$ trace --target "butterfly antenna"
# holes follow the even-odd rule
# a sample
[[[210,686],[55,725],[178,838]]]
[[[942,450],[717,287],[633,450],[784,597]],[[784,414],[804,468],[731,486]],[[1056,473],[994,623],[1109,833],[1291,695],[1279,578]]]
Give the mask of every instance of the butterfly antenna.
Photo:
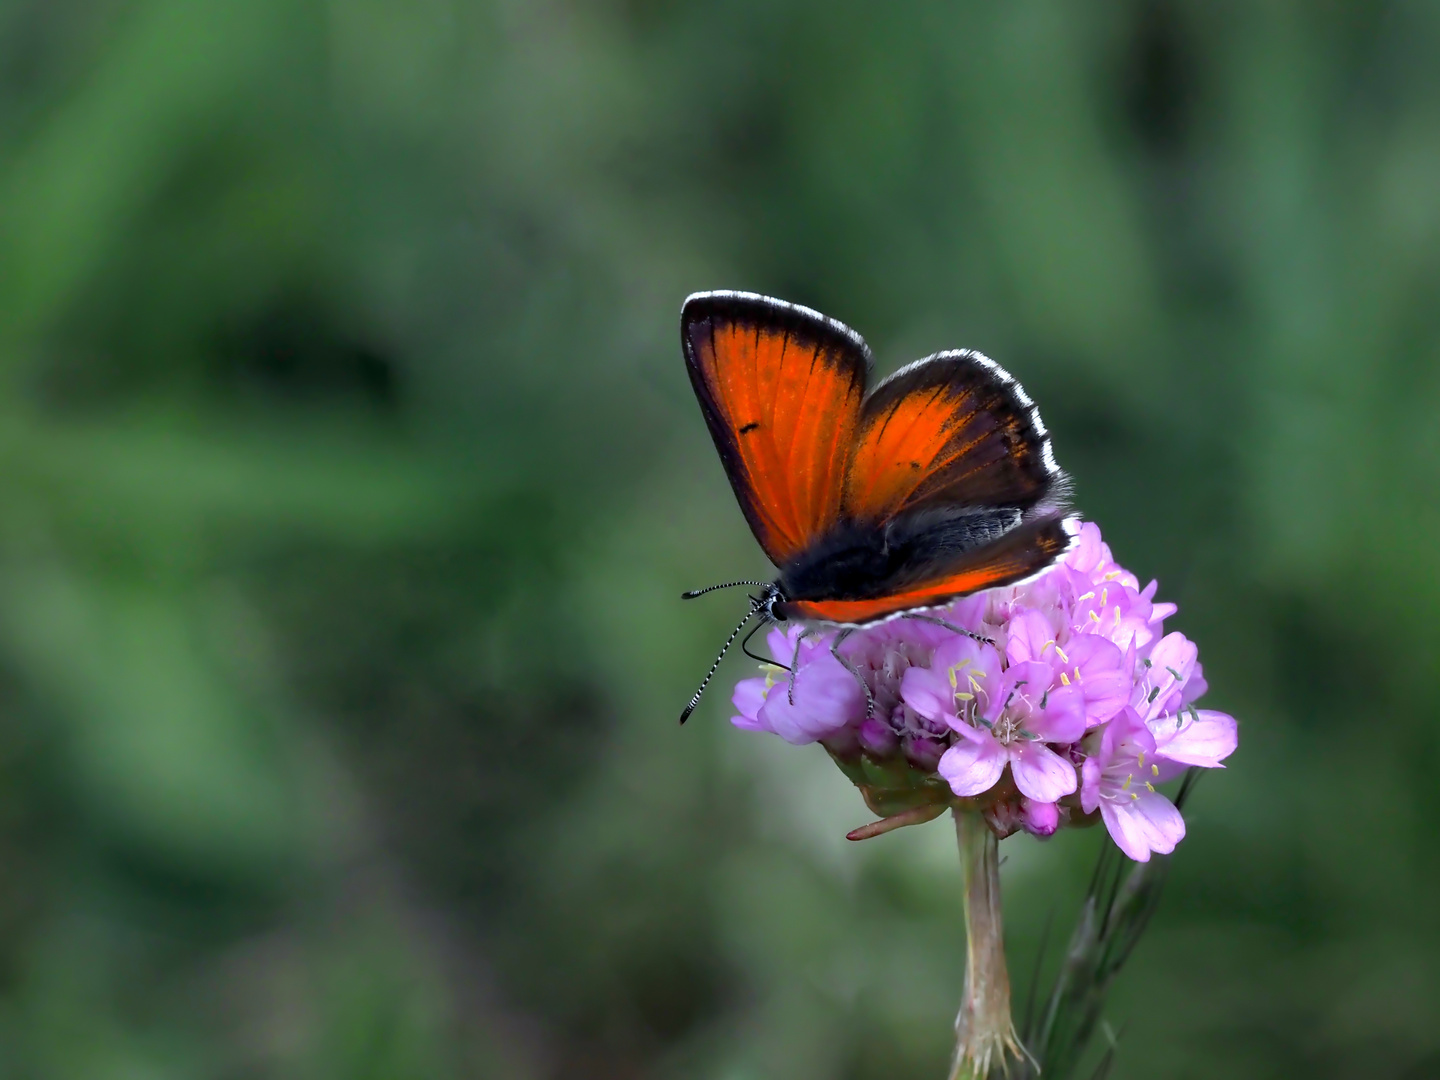
[[[740,586],[750,586],[763,587],[768,583],[748,580],[743,580],[709,586],[704,588],[688,591],[682,594],[682,599],[693,599],[714,591]]]
[[[704,692],[719,666],[723,658],[744,627],[757,613],[757,609],[752,608],[745,617],[730,635],[692,698],[681,714],[678,722],[683,725],[695,710]]]

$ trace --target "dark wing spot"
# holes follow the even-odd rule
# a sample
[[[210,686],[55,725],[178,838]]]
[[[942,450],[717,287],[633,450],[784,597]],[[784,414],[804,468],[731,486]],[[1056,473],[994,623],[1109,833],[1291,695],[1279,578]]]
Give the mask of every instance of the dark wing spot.
[[[922,467],[920,462],[914,461],[909,462],[911,470],[920,470]]]
[[[758,429],[761,426],[759,422],[752,421],[742,426],[738,429],[739,433],[743,435]]]

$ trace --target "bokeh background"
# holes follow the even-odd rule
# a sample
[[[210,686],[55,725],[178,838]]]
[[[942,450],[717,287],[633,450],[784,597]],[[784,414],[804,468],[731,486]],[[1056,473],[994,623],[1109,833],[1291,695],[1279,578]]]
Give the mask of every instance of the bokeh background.
[[[1440,7],[1417,0],[1331,2],[792,0],[8,0],[0,10],[0,1070],[4,1078],[939,1078],[962,977],[958,871],[946,822],[850,846],[842,834],[870,816],[822,752],[731,729],[725,697],[748,663],[733,659],[692,724],[673,721],[741,607],[735,593],[681,605],[681,589],[767,571],[726,485],[681,367],[676,315],[693,289],[754,288],[818,307],[864,332],[885,370],[944,346],[980,347],[1018,373],[1041,405],[1085,515],[1100,522],[1118,557],[1182,608],[1173,624],[1200,642],[1215,706],[1242,718],[1241,752],[1199,786],[1162,909],[1111,998],[1121,1077],[1440,1077],[1440,745],[1436,655],[1440,655]],[[1003,845],[1012,964],[1023,992],[1047,915],[1063,937],[1103,836],[1094,830]]]

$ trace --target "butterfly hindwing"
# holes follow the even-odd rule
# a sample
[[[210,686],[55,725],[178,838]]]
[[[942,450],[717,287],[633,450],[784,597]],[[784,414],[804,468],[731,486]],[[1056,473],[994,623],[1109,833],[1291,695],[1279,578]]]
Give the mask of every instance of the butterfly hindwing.
[[[691,295],[682,310],[682,343],[691,380],[732,487],[760,544],[774,564],[784,566],[836,525],[839,520],[871,362],[868,348],[855,332],[809,309],[749,293],[714,292]]]
[[[1056,513],[1046,513],[1005,530],[999,537],[967,550],[958,550],[951,555],[904,566],[886,580],[875,580],[871,588],[858,590],[832,589],[810,599],[791,599],[783,606],[786,617],[864,625],[911,609],[938,606],[955,597],[998,586],[1014,584],[1048,567],[1072,545],[1075,526],[1073,520]]]
[[[969,350],[940,353],[905,367],[876,386],[864,402],[857,443],[847,476],[844,505],[847,516],[863,521],[882,521],[925,506],[1012,507],[1027,511],[1051,494],[1062,476],[1053,461],[1047,433],[1035,407],[1018,383],[993,361]]]

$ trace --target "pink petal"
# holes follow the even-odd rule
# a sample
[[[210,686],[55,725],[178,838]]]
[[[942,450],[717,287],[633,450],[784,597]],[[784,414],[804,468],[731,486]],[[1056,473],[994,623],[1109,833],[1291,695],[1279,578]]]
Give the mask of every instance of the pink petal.
[[[761,726],[793,744],[799,745],[817,741],[833,734],[848,723],[862,719],[865,709],[865,696],[855,678],[827,651],[813,652],[808,662],[803,661],[795,676],[794,701],[792,705],[786,681],[776,682],[756,717]]]
[[[1148,862],[1151,850],[1145,838],[1144,831],[1136,816],[1129,806],[1105,799],[1100,805],[1101,816],[1111,837],[1122,852],[1137,862]]]
[[[1143,769],[1143,779],[1154,784],[1163,784],[1184,774],[1188,766],[1174,762],[1156,754],[1152,760],[1148,759]]]
[[[749,678],[737,683],[732,694],[732,703],[739,714],[731,717],[731,724],[745,730],[762,731],[766,729],[757,721],[757,715],[766,698],[766,678]]]
[[[1033,835],[1044,837],[1050,836],[1057,830],[1059,823],[1059,808],[1055,802],[1039,802],[1026,798],[1022,802],[1022,817],[1024,828]]]
[[[1066,648],[1071,670],[1070,678],[1083,686],[1089,726],[1095,726],[1110,719],[1128,703],[1134,687],[1133,664],[1126,664],[1127,653],[1110,640],[1094,635],[1083,635],[1073,639]]]
[[[956,795],[964,797],[979,795],[993,787],[999,780],[1008,758],[1005,749],[992,737],[986,736],[980,739],[958,743],[947,750],[940,760],[937,771],[950,785]]]
[[[999,654],[993,646],[966,636],[950,635],[947,640],[935,649],[930,667],[942,672],[951,667],[977,667],[988,677],[994,677],[1001,667]]]
[[[911,667],[905,671],[901,681],[900,694],[905,703],[917,713],[933,720],[951,720],[955,717],[954,692],[950,685],[947,670],[941,669]]]
[[[1194,669],[1198,653],[1197,647],[1180,633],[1173,631],[1156,644],[1150,655],[1149,679],[1151,687],[1159,691],[1152,696],[1146,693],[1143,700],[1137,700],[1133,703],[1147,721],[1179,706],[1177,701],[1172,702],[1172,697],[1182,692]]]
[[[801,628],[793,627],[788,631],[783,631],[776,627],[771,627],[766,636],[766,644],[772,658],[788,667],[792,665],[795,659],[795,641]]]
[[[1079,685],[1062,686],[1051,688],[1046,698],[1046,707],[1043,713],[1033,716],[1027,723],[1027,728],[1048,742],[1069,743],[1079,740],[1087,729],[1086,699],[1083,689]]]
[[[1055,633],[1046,617],[1036,610],[1028,610],[1011,620],[1008,626],[1005,650],[1008,663],[1012,665],[1033,660],[1054,662]]]
[[[1102,774],[1102,769],[1100,763],[1092,757],[1085,760],[1082,767],[1081,802],[1082,809],[1088,814],[1094,812],[1100,802],[1100,785]]]
[[[915,668],[908,669],[902,681],[901,696],[911,708],[930,719],[948,720],[957,730],[964,725],[956,721],[955,692],[975,694],[977,710],[983,714],[995,699],[994,688],[999,685],[1001,663],[999,654],[994,647],[964,636],[953,636],[950,640],[935,649],[929,669],[919,669],[926,674],[912,677]],[[956,681],[953,687],[950,682],[953,671]]]
[[[994,636],[986,633],[982,625],[988,604],[988,596],[982,592],[952,602],[941,614],[947,621],[959,626],[979,633],[983,636]]]
[[[964,739],[974,743],[987,743],[996,741],[989,729],[962,722],[954,722],[951,728]]]
[[[1145,790],[1140,790],[1127,799],[1105,800],[1101,803],[1102,818],[1116,844],[1131,858],[1140,862],[1148,861],[1151,852],[1169,854],[1185,834],[1185,823],[1180,813],[1163,795]]]
[[[1179,810],[1164,796],[1156,792],[1143,790],[1136,793],[1139,797],[1131,801],[1131,811],[1141,819],[1151,851],[1170,854],[1186,832],[1185,822]]]
[[[1067,554],[1064,561],[1067,566],[1088,573],[1092,571],[1103,561],[1109,561],[1109,552],[1107,546],[1103,544],[1098,526],[1091,522],[1083,522],[1080,528],[1074,545]]]
[[[1223,767],[1220,762],[1234,752],[1238,744],[1238,724],[1232,716],[1213,710],[1197,710],[1195,715],[1186,712],[1177,717],[1164,717],[1148,722],[1148,726],[1155,736],[1155,755],[1183,765],[1195,765],[1208,768]]]
[[[1189,679],[1182,690],[1181,705],[1187,705],[1197,700],[1207,692],[1208,684],[1203,675],[1203,665],[1197,662],[1194,666]]]
[[[1077,790],[1076,770],[1072,764],[1041,743],[1035,742],[1013,743],[1009,748],[1012,771],[1017,788],[1026,796],[1039,802],[1053,802]]]
[[[986,719],[992,722],[997,721],[1008,700],[1010,706],[1009,712],[1012,717],[1017,716],[1027,721],[1033,714],[1038,722],[1038,708],[1054,678],[1053,671],[1049,664],[1035,661],[1026,661],[1011,665],[1005,672],[1003,679],[999,680],[998,690],[990,699],[984,713]]]
[[[1104,727],[1099,757],[1103,761],[1110,762],[1120,756],[1136,759],[1141,752],[1151,756],[1155,750],[1155,739],[1149,728],[1133,709],[1125,708]]]

